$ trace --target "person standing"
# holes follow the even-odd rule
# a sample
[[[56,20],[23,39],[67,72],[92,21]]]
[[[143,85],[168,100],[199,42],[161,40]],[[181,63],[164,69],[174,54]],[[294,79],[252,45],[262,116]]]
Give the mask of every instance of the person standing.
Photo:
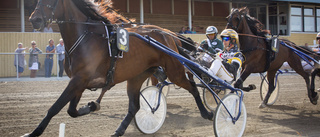
[[[56,48],[56,51],[58,55],[58,58],[59,62],[58,60],[59,66],[59,77],[62,77],[63,75],[64,68],[63,64],[65,57],[65,48],[64,43],[62,38],[61,40],[60,38],[59,43]]]
[[[16,50],[15,51],[16,55],[15,53],[14,64],[15,68],[16,66],[16,71],[18,67],[18,77],[19,79],[21,75],[24,71],[25,59],[25,55],[20,53],[24,52],[23,51],[27,49],[28,48],[23,48],[23,44],[22,43],[18,43],[18,46]]]
[[[50,78],[51,76],[53,64],[53,53],[55,53],[55,48],[53,39],[49,39],[49,45],[47,45],[46,50],[46,54],[47,52],[46,58],[44,64],[45,62],[45,76],[46,78]]]
[[[39,61],[38,54],[40,54],[43,52],[38,48],[36,47],[36,43],[35,41],[31,41],[31,43],[32,47],[29,50],[30,55],[29,60],[29,69],[31,70],[30,74],[30,78],[34,78],[36,77],[36,73],[39,68],[39,63],[38,63]]]
[[[218,29],[214,26],[208,26],[206,30],[206,33],[207,39],[204,40],[200,43],[199,50],[206,51],[210,52],[211,54],[215,54],[224,49],[223,47],[224,47],[221,40],[217,39]]]

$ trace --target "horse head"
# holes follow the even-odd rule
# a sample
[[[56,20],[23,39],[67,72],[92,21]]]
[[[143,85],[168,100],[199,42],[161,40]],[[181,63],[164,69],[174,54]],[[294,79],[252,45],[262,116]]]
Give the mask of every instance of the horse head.
[[[238,32],[242,32],[244,31],[243,28],[244,30],[244,25],[246,25],[244,21],[245,21],[244,19],[247,15],[248,17],[249,9],[246,7],[239,9],[235,9],[233,8],[230,13],[231,14],[226,17],[227,21],[227,24],[226,29],[233,29]]]
[[[121,19],[126,20],[122,18],[117,16],[110,16],[114,14],[110,5],[113,3],[110,1],[104,2],[103,6],[101,6],[102,1],[95,2],[90,0],[39,0],[36,7],[34,11],[29,18],[32,24],[34,29],[41,30],[50,23],[55,23],[53,22],[62,23],[73,23],[86,22],[90,19],[91,20],[102,21],[107,24],[114,23]],[[109,21],[109,18],[117,21]],[[67,7],[64,5],[70,5]]]
[[[61,6],[63,4],[58,4],[62,2],[63,1],[55,0],[39,0],[36,7],[34,11],[29,18],[30,22],[31,21],[33,28],[39,30],[43,30],[45,26],[46,27],[48,23],[52,23],[54,21],[55,17],[62,15],[63,12]]]

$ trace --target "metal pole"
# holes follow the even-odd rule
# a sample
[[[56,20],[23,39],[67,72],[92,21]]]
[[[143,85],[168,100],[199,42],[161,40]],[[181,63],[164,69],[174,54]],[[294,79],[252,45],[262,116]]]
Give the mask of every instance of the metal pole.
[[[15,54],[16,60],[16,68],[17,76],[17,80],[19,80],[19,75],[18,68],[19,66],[18,65],[18,61],[19,57],[18,59],[18,54]]]
[[[21,6],[21,32],[25,32],[25,16],[24,13],[25,15],[24,9],[25,11],[24,6],[24,0],[21,0],[21,4],[20,2]]]
[[[144,23],[144,14],[143,11],[144,13],[143,8],[143,0],[140,0],[140,23]]]
[[[59,77],[59,57],[58,53],[54,54],[57,56],[57,66],[56,64],[57,68],[57,80]]]
[[[191,0],[188,0],[188,22],[190,23],[188,23],[190,30],[192,27],[192,14],[191,16],[192,11],[191,4]]]

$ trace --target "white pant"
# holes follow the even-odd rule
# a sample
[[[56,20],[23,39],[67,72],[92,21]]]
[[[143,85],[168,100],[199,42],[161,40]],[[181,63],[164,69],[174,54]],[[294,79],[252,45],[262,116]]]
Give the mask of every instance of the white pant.
[[[220,60],[216,59],[217,60],[214,60],[210,67],[209,72],[210,73],[217,76],[223,80],[224,80],[230,83],[232,82],[234,78],[233,74],[229,73],[226,69],[225,67]]]
[[[310,72],[313,68],[313,67],[309,65],[306,61],[301,61],[301,64],[304,70]],[[292,69],[287,62],[284,62],[280,69],[282,70],[286,69],[289,70],[287,69]],[[314,62],[312,62],[310,63],[314,65]]]

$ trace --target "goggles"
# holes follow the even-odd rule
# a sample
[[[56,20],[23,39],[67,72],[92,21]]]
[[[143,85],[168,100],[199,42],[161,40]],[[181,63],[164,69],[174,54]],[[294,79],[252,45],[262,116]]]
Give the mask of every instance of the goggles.
[[[318,40],[320,39],[320,37],[315,38]]]
[[[227,41],[231,40],[230,39],[230,37],[223,37],[222,40]]]
[[[213,34],[206,34],[209,36],[215,36],[215,33],[211,33]]]

